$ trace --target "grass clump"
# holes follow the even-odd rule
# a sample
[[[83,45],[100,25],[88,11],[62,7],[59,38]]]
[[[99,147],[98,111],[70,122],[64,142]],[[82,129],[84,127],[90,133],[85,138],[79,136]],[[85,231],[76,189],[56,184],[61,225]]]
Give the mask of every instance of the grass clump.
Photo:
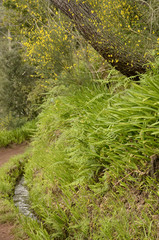
[[[0,168],[0,188],[1,198],[4,198],[9,199],[13,196],[16,183],[19,177],[20,176],[21,176],[24,170],[24,166],[25,166],[27,159],[28,161],[28,155],[30,155],[26,152],[25,154],[16,156],[12,158]]]
[[[30,139],[35,131],[36,127],[36,123],[35,120],[33,120],[26,123],[22,126],[21,127],[10,130],[5,130],[5,129],[0,131],[0,147],[5,147],[9,145],[10,144],[15,143],[19,144],[25,141],[30,140]]]
[[[57,97],[52,101],[53,96],[51,95],[43,106],[44,108],[39,117],[38,125],[38,129],[33,142],[33,154],[27,165],[25,174],[30,190],[30,195],[32,202],[32,207],[42,220],[52,239],[132,239],[136,240],[141,239],[147,239],[152,240],[158,238],[158,231],[157,227],[158,217],[158,201],[159,197],[158,188],[158,181],[155,176],[150,174],[151,170],[151,161],[150,157],[154,154],[159,155],[158,120],[159,101],[158,82],[159,76],[157,72],[155,73],[149,72],[142,76],[140,85],[133,83],[127,89],[119,91],[114,87],[116,94],[108,89],[104,84],[93,84],[81,87],[77,90],[72,91],[72,93]]]

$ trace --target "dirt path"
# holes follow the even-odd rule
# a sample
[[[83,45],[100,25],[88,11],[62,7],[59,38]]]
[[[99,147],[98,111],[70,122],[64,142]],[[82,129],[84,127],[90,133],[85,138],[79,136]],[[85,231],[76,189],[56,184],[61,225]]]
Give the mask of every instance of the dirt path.
[[[12,157],[16,155],[24,153],[28,145],[27,143],[21,143],[23,144],[17,145],[15,144],[9,147],[5,148],[0,148],[0,167],[5,163]],[[15,240],[11,232],[14,227],[14,226],[8,223],[0,223],[0,240]]]
[[[1,148],[0,149],[0,167],[12,157],[18,154],[24,153],[25,150],[28,145],[27,143],[23,143],[19,145],[14,144],[9,147],[3,148],[5,147]]]
[[[11,224],[3,223],[5,224],[0,224],[0,240],[15,240],[13,234],[12,236],[11,232],[14,226],[10,225]]]

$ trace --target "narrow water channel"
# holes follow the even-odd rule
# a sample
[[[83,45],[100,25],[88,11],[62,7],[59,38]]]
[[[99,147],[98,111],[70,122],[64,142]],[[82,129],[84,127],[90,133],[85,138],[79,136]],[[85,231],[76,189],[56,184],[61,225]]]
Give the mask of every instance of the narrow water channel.
[[[31,209],[29,201],[29,193],[25,184],[24,176],[22,176],[20,180],[17,184],[15,188],[13,200],[15,204],[16,207],[19,208],[19,212],[25,215],[25,216],[33,218],[35,220],[37,220],[36,216],[31,212]]]

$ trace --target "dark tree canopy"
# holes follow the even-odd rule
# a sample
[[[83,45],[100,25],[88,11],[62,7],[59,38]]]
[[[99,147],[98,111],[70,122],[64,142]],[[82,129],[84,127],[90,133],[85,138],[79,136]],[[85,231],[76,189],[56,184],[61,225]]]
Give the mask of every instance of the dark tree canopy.
[[[98,53],[120,72],[128,77],[135,76],[145,72],[150,58],[144,56],[144,53],[140,53],[139,51],[134,50],[123,43],[122,39],[114,34],[109,30],[107,30],[105,26],[103,26],[102,22],[95,12],[91,7],[91,6],[87,1],[73,0],[50,0],[51,4],[55,7],[61,10],[61,12],[68,16],[75,24],[77,29],[80,33]],[[133,79],[138,80],[138,76]]]

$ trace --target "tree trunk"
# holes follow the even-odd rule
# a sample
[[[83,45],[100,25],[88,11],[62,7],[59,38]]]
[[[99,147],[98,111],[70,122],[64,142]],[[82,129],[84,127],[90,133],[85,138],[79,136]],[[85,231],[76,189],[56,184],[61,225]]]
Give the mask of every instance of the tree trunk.
[[[77,29],[80,33],[98,53],[120,72],[128,77],[135,76],[133,80],[139,80],[138,74],[144,73],[146,71],[148,60],[141,54],[126,46],[120,38],[116,36],[109,30],[105,29],[105,26],[102,25],[102,21],[98,18],[93,10],[92,10],[90,5],[84,1],[78,0],[49,0],[55,7],[59,9],[73,21]]]

